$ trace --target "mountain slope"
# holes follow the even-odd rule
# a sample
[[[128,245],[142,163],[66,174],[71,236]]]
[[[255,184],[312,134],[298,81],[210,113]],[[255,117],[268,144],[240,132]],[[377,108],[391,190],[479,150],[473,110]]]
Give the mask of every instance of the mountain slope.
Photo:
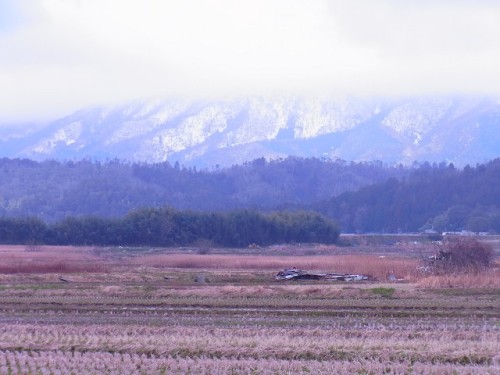
[[[252,98],[228,101],[199,102],[176,100],[160,100],[140,101],[121,106],[86,109],[56,121],[37,131],[24,135],[9,136],[4,134],[0,140],[1,156],[31,158],[36,160],[51,159],[77,159],[84,158],[99,159],[116,158],[135,161],[154,162],[168,161],[201,167],[238,164],[261,157],[272,159],[290,155],[338,158],[357,161],[378,160],[393,163],[411,163],[416,160],[441,161],[446,160],[461,164],[480,162],[500,156],[500,102],[492,99],[464,97],[433,97],[401,100],[341,98],[305,99],[297,98],[280,98],[276,99]]]
[[[148,164],[140,163],[128,163],[112,160],[105,162],[83,160],[62,162],[51,160],[40,162],[24,159],[0,158],[0,217],[24,217],[35,216],[51,221],[70,216],[89,215],[103,217],[115,217],[124,215],[132,210],[144,207],[168,206],[183,210],[224,211],[235,209],[258,209],[267,210],[279,207],[300,207],[378,182],[393,178],[401,179],[408,174],[409,169],[397,167],[385,167],[380,163],[351,163],[313,158],[305,159],[291,157],[282,160],[269,162],[262,158],[246,164],[209,171],[199,171],[194,168],[185,168],[167,163]]]

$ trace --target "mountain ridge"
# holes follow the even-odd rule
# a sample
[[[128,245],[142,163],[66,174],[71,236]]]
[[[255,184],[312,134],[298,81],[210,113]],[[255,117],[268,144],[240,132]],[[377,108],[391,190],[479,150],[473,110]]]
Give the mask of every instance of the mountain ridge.
[[[65,160],[89,158],[100,160],[117,158],[124,160],[153,163],[166,161],[201,167],[228,166],[260,158],[273,159],[289,156],[337,158],[356,161],[380,160],[384,162],[410,164],[414,161],[447,161],[462,165],[490,160],[500,155],[500,100],[484,97],[437,96],[401,99],[319,98],[298,98],[286,97],[270,99],[256,97],[224,101],[154,100],[135,101],[123,105],[83,109],[27,134],[5,135],[0,140],[3,157],[24,157],[36,160],[54,159]]]

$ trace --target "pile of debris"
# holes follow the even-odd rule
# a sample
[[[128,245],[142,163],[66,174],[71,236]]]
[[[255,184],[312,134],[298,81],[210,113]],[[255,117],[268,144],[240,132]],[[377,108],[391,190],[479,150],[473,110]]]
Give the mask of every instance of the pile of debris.
[[[305,271],[295,268],[289,268],[278,272],[275,277],[276,280],[322,280],[345,281],[359,281],[368,280],[368,276],[355,274],[328,273],[309,272]]]

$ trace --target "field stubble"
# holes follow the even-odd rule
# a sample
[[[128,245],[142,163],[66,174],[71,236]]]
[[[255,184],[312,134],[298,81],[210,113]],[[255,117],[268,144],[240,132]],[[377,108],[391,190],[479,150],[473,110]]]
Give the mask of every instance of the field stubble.
[[[246,253],[242,255],[161,252],[154,250],[143,256],[139,251],[111,249],[41,248],[35,253],[12,247],[1,249],[5,267],[16,262],[16,270],[5,268],[0,277],[0,374],[284,374],[288,373],[341,374],[497,374],[500,370],[500,291],[496,269],[485,275],[463,275],[437,279],[415,273],[417,259],[399,254],[352,255],[338,254],[336,249],[316,249],[314,255],[279,256],[260,253]],[[380,282],[347,283],[321,282],[277,282],[272,277],[278,269],[292,266],[312,270],[335,271],[370,274]],[[56,273],[40,266],[52,262],[59,250],[58,261],[67,266]],[[385,282],[388,273],[404,280],[403,284]]]

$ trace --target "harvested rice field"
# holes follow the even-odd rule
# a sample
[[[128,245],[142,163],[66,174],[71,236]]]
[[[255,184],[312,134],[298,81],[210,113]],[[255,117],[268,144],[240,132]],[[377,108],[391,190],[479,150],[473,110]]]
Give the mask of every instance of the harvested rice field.
[[[269,254],[263,249],[237,254],[213,251],[201,254],[184,249],[158,249],[30,248],[2,246],[0,250],[2,258],[0,278],[0,374],[355,374],[500,374],[500,286],[498,269],[494,268],[486,274],[439,277],[418,275],[415,271],[417,259],[407,254],[344,254],[336,249],[302,249],[286,254]],[[323,271],[340,271],[370,274],[369,281],[351,282],[315,280],[278,281],[273,277],[279,269],[288,266]],[[396,281],[388,282],[386,274],[396,275]]]

